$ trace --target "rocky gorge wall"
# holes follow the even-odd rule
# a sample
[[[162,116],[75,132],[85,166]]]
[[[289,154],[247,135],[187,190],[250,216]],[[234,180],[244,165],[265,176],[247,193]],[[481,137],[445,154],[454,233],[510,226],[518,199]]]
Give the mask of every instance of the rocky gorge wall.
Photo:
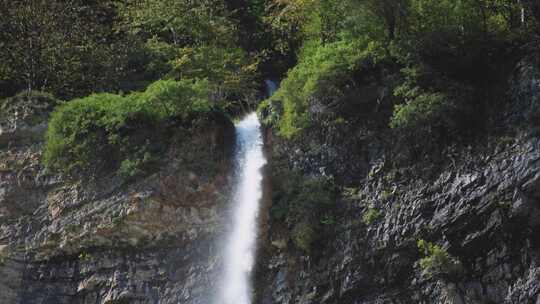
[[[50,109],[30,107],[19,110],[1,125],[0,142],[0,304],[67,303],[209,303],[219,262],[216,248],[222,225],[222,210],[228,194],[230,163],[230,150],[234,141],[234,127],[228,119],[217,114],[199,121],[189,130],[177,129],[178,137],[162,156],[158,166],[152,173],[131,181],[125,181],[113,174],[91,178],[70,179],[48,172],[41,164],[44,131]]]
[[[311,116],[316,123],[298,139],[283,139],[271,129],[265,129],[269,164],[265,169],[265,196],[256,283],[256,303],[329,303],[352,304],[383,303],[540,303],[540,141],[534,120],[540,107],[540,64],[524,61],[518,65],[507,92],[511,100],[504,112],[506,132],[488,137],[484,142],[450,148],[440,160],[426,159],[397,165],[395,151],[400,149],[387,134],[379,134],[361,124],[363,118],[345,117],[345,121],[338,119],[321,103],[312,103]],[[127,182],[111,173],[92,179],[71,179],[48,172],[41,164],[44,131],[50,107],[31,107],[19,111],[0,124],[0,303],[12,304],[55,303],[209,303],[219,265],[218,247],[229,185],[230,155],[234,131],[230,120],[218,115],[201,121],[188,130],[177,129],[178,136],[164,154],[153,172]],[[367,96],[372,106],[388,95],[386,86],[370,84],[351,93],[349,97]],[[342,108],[340,114],[353,113],[356,109]],[[295,204],[303,205],[301,210],[294,209]],[[382,110],[371,106],[370,111]]]
[[[325,105],[312,105],[311,116],[317,123],[295,140],[282,139],[272,128],[267,130],[271,168],[269,185],[274,193],[269,212],[277,214],[266,220],[267,232],[263,237],[257,279],[258,303],[328,303],[351,304],[384,303],[540,303],[540,141],[529,118],[538,110],[539,91],[538,63],[521,62],[510,82],[509,96],[511,100],[505,112],[507,135],[492,136],[483,142],[448,150],[440,164],[428,161],[396,166],[389,151],[394,143],[383,143],[383,135],[370,134],[354,122],[333,123],[331,119],[317,119]],[[283,175],[298,172],[310,179],[330,178],[336,182],[337,201],[330,220],[322,218],[320,223],[312,224],[315,233],[300,236],[310,235],[311,246],[303,249],[297,237],[297,218],[280,215],[276,202],[291,202],[279,197],[279,192],[292,193],[280,181]],[[373,89],[375,98],[383,98],[385,89],[383,85]]]

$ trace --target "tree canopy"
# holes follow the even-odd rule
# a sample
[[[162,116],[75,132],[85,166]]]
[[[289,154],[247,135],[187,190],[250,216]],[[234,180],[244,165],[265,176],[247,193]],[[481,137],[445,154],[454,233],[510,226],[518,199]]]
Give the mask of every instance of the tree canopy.
[[[451,79],[475,81],[483,75],[492,75],[503,49],[515,50],[533,40],[538,33],[540,7],[537,1],[527,0],[201,0],[129,0],[57,1],[34,0],[30,1],[0,1],[0,97],[12,96],[22,90],[41,90],[67,100],[97,92],[121,92],[140,91],[158,79],[207,79],[214,92],[211,96],[235,107],[255,94],[264,78],[284,78],[290,69],[290,75],[298,75],[296,64],[334,64],[336,59],[315,58],[330,48],[353,44],[361,51],[372,50],[378,52],[377,57],[396,62],[403,67],[427,68]],[[321,70],[302,77],[317,79]]]

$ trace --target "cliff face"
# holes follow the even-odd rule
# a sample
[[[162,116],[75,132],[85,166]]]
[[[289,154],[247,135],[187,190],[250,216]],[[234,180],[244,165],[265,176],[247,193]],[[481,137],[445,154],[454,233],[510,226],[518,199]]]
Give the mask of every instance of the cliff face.
[[[537,129],[540,110],[540,67],[536,62],[522,61],[509,83],[507,107],[501,110],[506,131],[490,134],[481,142],[446,147],[438,157],[421,156],[412,161],[403,156],[388,130],[379,131],[387,122],[366,126],[365,118],[351,115],[361,108],[367,116],[389,110],[379,107],[378,101],[389,96],[383,81],[353,90],[347,100],[330,109],[314,100],[309,111],[314,124],[298,138],[285,139],[266,129],[267,154],[270,159],[265,184],[266,203],[261,218],[264,226],[256,276],[256,303],[351,303],[540,303],[540,140]],[[177,126],[177,136],[152,172],[128,182],[112,174],[95,178],[70,179],[52,174],[41,166],[43,134],[50,109],[44,106],[24,108],[2,121],[0,139],[0,303],[209,303],[215,286],[219,262],[218,248],[231,168],[229,149],[233,141],[233,125],[218,113],[199,120],[188,128]]]
[[[112,175],[95,178],[67,179],[47,172],[40,164],[47,111],[33,115],[44,109],[29,108],[3,123],[0,137],[0,300],[2,304],[21,303],[177,303],[209,303],[218,263],[215,239],[220,237],[221,217],[229,185],[230,149],[234,142],[234,128],[228,119],[217,114],[198,120],[189,130],[177,129],[178,137],[163,155],[153,173],[128,182]],[[38,117],[30,122],[22,118],[32,115]]]
[[[490,136],[487,140],[464,146],[448,147],[441,158],[409,162],[395,162],[398,149],[391,141],[383,142],[384,135],[371,133],[353,120],[337,123],[332,122],[336,109],[324,109],[324,105],[312,106],[310,114],[316,123],[295,140],[285,140],[271,130],[267,131],[271,160],[270,182],[274,195],[266,234],[263,238],[257,278],[258,303],[471,303],[540,303],[540,142],[532,122],[538,110],[538,101],[540,97],[538,64],[522,61],[510,82],[508,107],[503,110],[507,135]],[[303,249],[296,235],[296,219],[275,212],[291,201],[280,198],[279,192],[291,193],[281,181],[281,176],[296,171],[310,179],[331,178],[336,181],[337,201],[333,210],[315,224],[315,235],[310,238],[311,246]],[[384,98],[385,87],[372,87],[373,99]]]

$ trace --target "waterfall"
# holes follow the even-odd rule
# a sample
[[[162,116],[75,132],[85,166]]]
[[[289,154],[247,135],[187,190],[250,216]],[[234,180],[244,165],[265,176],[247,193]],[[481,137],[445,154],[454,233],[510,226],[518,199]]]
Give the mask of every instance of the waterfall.
[[[232,197],[232,228],[226,240],[225,246],[223,274],[219,294],[215,304],[251,304],[252,298],[251,274],[255,261],[257,233],[257,220],[262,193],[262,168],[266,162],[263,152],[263,144],[259,121],[256,114],[252,113],[236,124],[236,135],[237,139],[235,157],[237,172],[234,193]]]

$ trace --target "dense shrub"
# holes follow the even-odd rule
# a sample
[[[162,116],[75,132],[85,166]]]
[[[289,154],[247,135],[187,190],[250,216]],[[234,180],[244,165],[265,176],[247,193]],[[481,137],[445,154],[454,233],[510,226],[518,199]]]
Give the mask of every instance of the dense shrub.
[[[390,125],[392,128],[401,129],[410,129],[418,127],[422,125],[427,125],[444,121],[445,114],[450,106],[450,103],[446,95],[442,93],[423,93],[403,104],[400,104],[396,106],[393,117],[391,118]]]
[[[152,160],[152,156],[148,151],[142,150],[142,157],[140,155],[136,155],[131,158],[126,159],[122,161],[118,170],[119,176],[126,180],[128,180],[144,173],[144,166],[148,165]]]
[[[163,147],[161,139],[166,140],[163,126],[172,120],[187,122],[198,114],[209,112],[212,108],[208,101],[207,82],[186,80],[177,82],[168,80],[155,82],[144,92],[123,96],[112,94],[95,94],[88,97],[74,100],[61,106],[52,114],[47,133],[47,142],[44,158],[45,165],[49,168],[58,170],[68,174],[93,171],[105,168],[117,168],[122,162],[121,173],[125,176],[131,176],[137,172],[135,165],[139,166],[151,159],[149,155]]]
[[[239,48],[222,48],[205,46],[195,48],[189,47],[180,49],[178,58],[173,63],[173,70],[171,73],[177,78],[206,78],[212,83],[219,87],[219,93],[225,95],[222,97],[231,97],[238,96],[247,92],[255,87],[253,81],[257,66],[247,55],[246,52]]]
[[[369,115],[369,119],[377,120],[376,128],[388,124],[397,132],[398,137],[418,150],[423,147],[426,139],[431,139],[439,148],[452,141],[461,141],[479,130],[494,129],[492,124],[503,95],[502,90],[525,42],[531,44],[533,31],[536,27],[535,6],[519,1],[420,0],[392,1],[369,0],[363,1],[331,1],[284,1],[290,4],[283,9],[283,14],[298,23],[303,41],[297,66],[291,69],[272,102],[261,105],[260,110],[267,123],[274,125],[282,136],[290,138],[309,126],[315,119],[324,124],[320,106],[331,105],[330,111],[343,109],[348,102],[350,109],[367,98],[365,88],[372,88],[379,93],[374,111],[379,115]],[[363,109],[354,108],[353,117],[364,122]],[[283,111],[275,111],[277,102],[281,102]],[[418,75],[403,75],[400,70],[412,72]],[[386,95],[397,86],[395,96]]]
[[[41,90],[53,93],[57,97],[68,99],[86,95],[92,92],[118,89],[119,83],[130,72],[127,63],[135,46],[129,37],[118,28],[119,24],[115,1],[88,1],[76,0],[68,1],[50,0],[48,1],[31,1],[23,3],[11,1],[0,1],[0,96],[10,96],[16,91],[24,89]]]
[[[283,113],[281,103],[268,99],[261,102],[258,107],[257,111],[263,125],[266,126],[277,126]]]
[[[378,44],[366,44],[359,41],[340,41],[321,45],[315,43],[304,47],[300,62],[288,73],[287,77],[282,83],[280,88],[271,99],[283,103],[283,114],[279,122],[279,134],[290,138],[309,125],[309,116],[308,109],[310,100],[314,98],[322,100],[329,98],[338,98],[343,95],[343,91],[346,87],[354,84],[353,74],[367,65],[371,65],[380,57]]]
[[[403,142],[417,153],[426,152],[433,147],[451,140],[465,139],[464,135],[468,135],[477,130],[481,109],[474,111],[483,101],[478,98],[478,90],[469,85],[460,83],[446,77],[424,64],[403,69],[401,75],[401,84],[394,89],[394,95],[397,101],[389,121],[389,125]]]

